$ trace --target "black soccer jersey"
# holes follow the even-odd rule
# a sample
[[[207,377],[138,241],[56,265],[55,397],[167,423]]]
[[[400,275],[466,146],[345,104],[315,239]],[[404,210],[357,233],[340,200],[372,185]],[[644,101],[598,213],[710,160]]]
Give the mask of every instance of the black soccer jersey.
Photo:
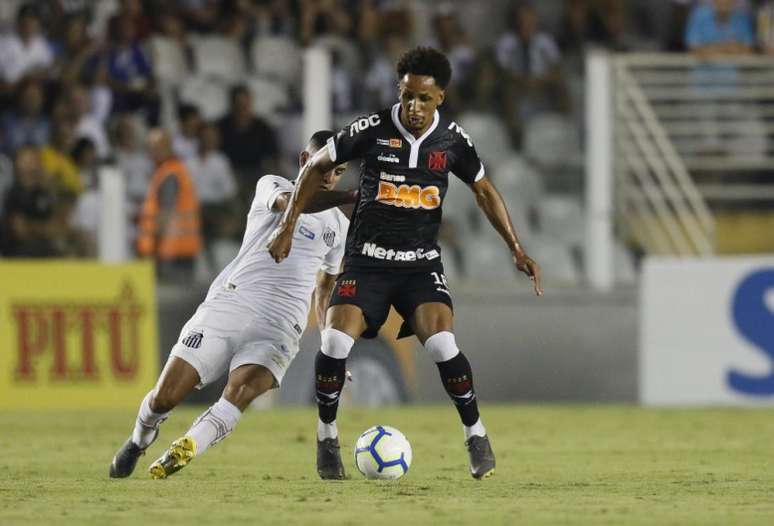
[[[337,163],[361,158],[360,197],[353,215],[348,233],[344,265],[345,269],[358,268],[409,269],[430,266],[440,258],[440,250],[437,241],[442,215],[442,204],[448,188],[448,175],[452,173],[466,183],[473,183],[484,176],[484,168],[469,137],[459,125],[435,112],[433,123],[421,137],[416,138],[405,129],[399,120],[400,104],[396,104],[391,108],[356,120],[328,140],[327,146],[331,159]]]

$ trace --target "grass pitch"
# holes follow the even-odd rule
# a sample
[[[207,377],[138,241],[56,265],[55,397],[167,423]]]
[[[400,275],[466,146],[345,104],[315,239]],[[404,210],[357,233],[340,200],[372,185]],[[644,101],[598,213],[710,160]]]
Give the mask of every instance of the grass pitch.
[[[219,524],[413,525],[418,524],[675,524],[774,524],[774,414],[769,410],[680,410],[660,411],[618,406],[484,406],[483,414],[499,464],[495,476],[480,482],[470,478],[456,414],[450,406],[373,410],[343,409],[340,418],[343,457],[351,480],[322,483],[315,473],[314,410],[286,409],[247,413],[234,434],[166,481],[152,481],[146,467],[190,425],[200,409],[177,410],[163,426],[160,438],[149,450],[131,479],[110,481],[107,476],[109,460],[131,430],[133,413],[0,414],[0,524],[188,525]],[[406,478],[390,483],[364,481],[352,462],[352,446],[358,434],[375,423],[393,425],[405,433],[414,447],[414,461]]]

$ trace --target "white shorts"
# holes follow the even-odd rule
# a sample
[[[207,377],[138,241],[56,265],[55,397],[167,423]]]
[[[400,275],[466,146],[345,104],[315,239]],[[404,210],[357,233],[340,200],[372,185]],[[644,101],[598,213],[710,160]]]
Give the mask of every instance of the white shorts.
[[[256,314],[237,301],[230,301],[216,298],[203,303],[182,329],[178,340],[170,354],[186,361],[198,372],[200,379],[199,389],[216,380],[225,373],[247,364],[257,364],[265,367],[273,374],[275,381],[274,387],[279,387],[285,373],[298,351],[300,336],[292,326]]]

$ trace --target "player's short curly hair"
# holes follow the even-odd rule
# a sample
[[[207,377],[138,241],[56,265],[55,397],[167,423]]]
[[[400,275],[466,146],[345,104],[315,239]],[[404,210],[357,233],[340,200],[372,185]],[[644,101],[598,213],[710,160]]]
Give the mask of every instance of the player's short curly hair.
[[[445,89],[449,83],[452,73],[450,62],[443,53],[431,47],[420,47],[409,50],[399,60],[397,64],[397,72],[400,79],[407,74],[422,75],[434,77],[435,82],[441,89]]]

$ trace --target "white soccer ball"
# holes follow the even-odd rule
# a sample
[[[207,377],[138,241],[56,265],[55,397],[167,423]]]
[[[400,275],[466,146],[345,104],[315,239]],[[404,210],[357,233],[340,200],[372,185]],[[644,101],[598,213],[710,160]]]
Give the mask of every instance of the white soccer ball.
[[[412,451],[410,443],[400,431],[390,426],[374,426],[360,435],[355,446],[355,462],[360,472],[368,479],[397,479],[403,476],[408,470],[412,460]]]

